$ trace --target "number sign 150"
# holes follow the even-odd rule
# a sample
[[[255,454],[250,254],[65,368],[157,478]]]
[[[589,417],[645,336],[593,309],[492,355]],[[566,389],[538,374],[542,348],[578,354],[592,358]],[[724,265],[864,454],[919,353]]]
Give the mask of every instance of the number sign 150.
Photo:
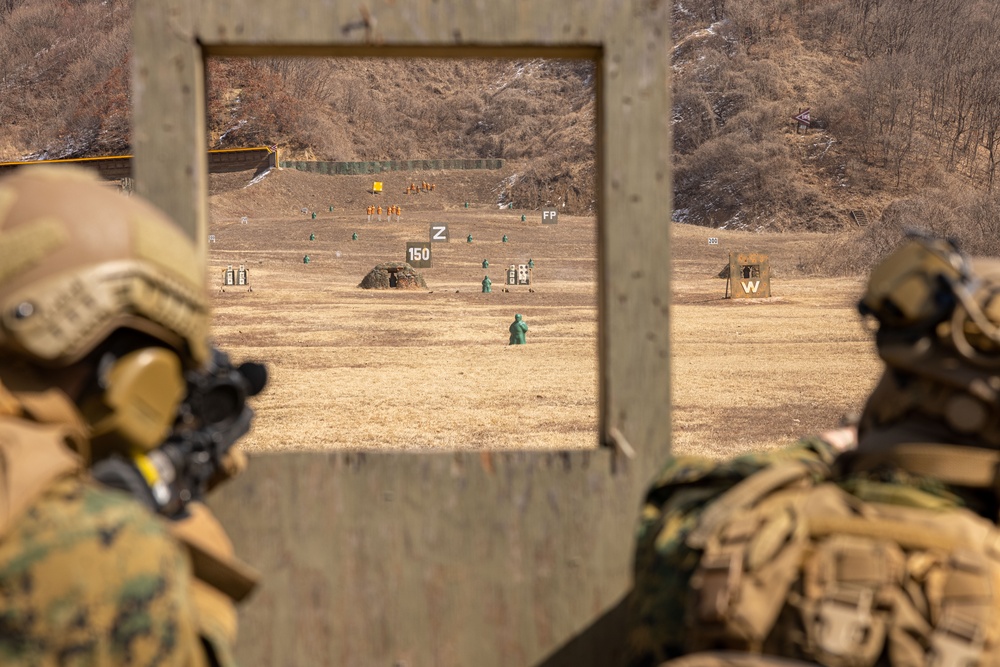
[[[406,246],[406,262],[416,268],[429,268],[431,265],[431,247],[429,242],[408,242]]]

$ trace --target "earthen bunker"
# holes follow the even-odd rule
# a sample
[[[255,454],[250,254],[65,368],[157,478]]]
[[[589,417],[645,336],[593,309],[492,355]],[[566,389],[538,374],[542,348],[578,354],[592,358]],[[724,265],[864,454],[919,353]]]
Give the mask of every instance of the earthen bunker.
[[[387,262],[376,265],[364,278],[358,286],[364,289],[426,289],[427,285],[424,279],[410,264],[401,262]]]

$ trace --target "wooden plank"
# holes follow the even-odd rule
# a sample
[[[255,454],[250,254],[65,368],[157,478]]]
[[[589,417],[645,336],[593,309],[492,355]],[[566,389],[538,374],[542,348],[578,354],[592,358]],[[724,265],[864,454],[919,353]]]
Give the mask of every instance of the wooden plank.
[[[664,459],[670,443],[669,390],[670,221],[671,217],[670,142],[666,114],[669,109],[667,3],[606,3],[595,13],[604,20],[603,57],[599,71],[598,164],[601,183],[599,205],[601,296],[599,324],[602,394],[602,432],[606,440],[619,433],[643,456],[640,465],[649,466]]]
[[[395,55],[393,50],[413,46],[433,47],[443,57],[471,57],[460,48],[490,46],[515,46],[529,56],[533,48],[578,47],[602,43],[610,18],[649,12],[642,2],[589,2],[584,12],[574,0],[551,0],[541,3],[530,0],[494,0],[472,4],[461,0],[421,0],[405,2],[382,0],[360,4],[279,0],[270,3],[259,0],[190,0],[196,6],[194,27],[203,43],[211,49],[229,48],[228,54],[247,55],[250,45],[265,44],[278,45],[291,49],[319,48],[325,52],[342,49],[334,55],[346,55],[350,47],[377,46],[381,55]]]
[[[619,606],[629,584],[633,532],[643,490],[669,450],[669,230],[670,204],[667,4],[640,0],[593,0],[582,12],[578,2],[513,0],[469,3],[457,0],[380,0],[362,5],[302,0],[137,0],[135,38],[135,149],[140,190],[182,223],[194,237],[206,238],[202,55],[268,55],[500,57],[587,57],[597,62],[598,88],[600,410],[602,442],[616,447],[572,454],[516,453],[481,459],[477,454],[289,454],[265,458],[213,500],[237,547],[266,572],[262,591],[241,613],[244,626],[240,654],[246,664],[518,665],[523,664],[607,664],[609,634],[621,628]]]
[[[242,664],[337,665],[534,665],[616,603],[628,587],[635,508],[630,494],[631,475],[610,471],[612,452],[604,449],[589,452],[534,454],[493,454],[488,462],[478,454],[409,455],[300,453],[258,457],[247,472],[213,500],[213,507],[232,534],[237,550],[265,573],[264,586],[243,609],[238,656]]]
[[[761,253],[741,253],[730,251],[730,261],[728,273],[727,296],[734,299],[765,298],[771,297],[769,260],[768,255]]]
[[[201,239],[203,258],[207,241],[207,176],[204,61],[193,26],[195,7],[187,0],[146,1],[135,2],[133,13],[133,131],[135,191],[146,197],[179,223],[193,238]]]

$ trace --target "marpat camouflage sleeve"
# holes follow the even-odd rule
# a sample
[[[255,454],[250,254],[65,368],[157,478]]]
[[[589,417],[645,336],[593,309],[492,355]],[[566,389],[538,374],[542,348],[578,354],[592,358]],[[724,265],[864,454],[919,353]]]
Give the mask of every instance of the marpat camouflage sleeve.
[[[181,547],[167,534],[164,524],[122,493],[100,489],[75,477],[66,477],[53,484],[9,530],[0,543],[0,665],[86,665],[90,667],[109,665],[205,665],[205,659],[197,633],[190,593],[190,564]]]

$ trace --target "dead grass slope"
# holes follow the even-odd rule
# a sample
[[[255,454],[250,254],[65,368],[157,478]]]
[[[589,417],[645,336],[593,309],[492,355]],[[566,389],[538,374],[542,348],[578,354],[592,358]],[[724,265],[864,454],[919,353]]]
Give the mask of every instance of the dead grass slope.
[[[969,252],[981,254],[997,252],[995,220],[1000,218],[1000,202],[995,185],[1000,155],[1000,119],[995,112],[1000,76],[983,64],[993,61],[1000,22],[993,3],[982,0],[948,4],[929,0],[888,0],[878,3],[826,2],[787,2],[783,0],[688,0],[674,4],[674,76],[675,220],[717,228],[780,231],[800,230],[831,231],[856,229],[850,211],[862,209],[875,224],[836,249],[843,259],[823,268],[841,273],[865,271],[899,240],[905,227],[958,237]],[[812,124],[801,133],[792,117],[808,107]]]
[[[295,449],[549,449],[593,447],[597,440],[597,277],[596,220],[591,216],[565,216],[557,226],[542,225],[536,216],[520,222],[522,212],[479,203],[494,196],[488,182],[466,209],[455,182],[439,180],[434,194],[404,210],[400,223],[366,222],[367,181],[284,170],[248,187],[213,194],[211,230],[218,240],[209,246],[210,279],[216,284],[225,265],[243,263],[249,268],[253,292],[218,288],[213,295],[213,336],[237,359],[263,359],[271,366],[273,383],[254,403],[259,415],[246,446],[255,452]],[[831,240],[831,234],[793,232],[768,234],[673,225],[672,343],[674,444],[677,451],[721,456],[784,445],[802,435],[831,427],[845,413],[859,410],[881,367],[854,307],[862,280],[815,275],[809,263]],[[426,290],[362,290],[356,285],[374,265],[402,260],[405,241],[427,238],[430,223],[448,223],[453,240],[434,246],[434,266],[420,271],[428,283]],[[741,303],[723,299],[725,282],[716,277],[730,250],[768,253],[772,267],[772,299]],[[534,286],[502,292],[502,275],[508,265],[535,259]],[[518,350],[507,346],[507,326],[521,312],[530,326],[527,345]],[[307,201],[321,203],[316,220],[298,209]],[[482,275],[493,278],[493,294],[481,294]],[[719,246],[706,244],[709,233],[720,238]],[[250,224],[241,225],[236,214],[248,215]],[[359,206],[339,205],[353,196]],[[334,212],[327,202],[337,195]]]
[[[388,172],[377,175],[325,175],[286,169],[274,169],[251,184],[252,172],[214,175],[210,178],[210,206],[216,220],[235,220],[245,216],[257,218],[308,217],[314,212],[328,214],[332,205],[336,214],[351,213],[361,215],[368,205],[399,205],[405,217],[417,211],[464,209],[467,201],[472,209],[498,209],[504,203],[511,200],[506,184],[524,170],[524,163],[508,162],[501,170],[437,170],[406,172]],[[408,185],[423,182],[434,183],[434,191],[405,195]],[[370,193],[374,179],[383,182],[383,192],[377,196]],[[514,202],[518,210],[532,207]],[[309,214],[301,214],[304,207]]]

